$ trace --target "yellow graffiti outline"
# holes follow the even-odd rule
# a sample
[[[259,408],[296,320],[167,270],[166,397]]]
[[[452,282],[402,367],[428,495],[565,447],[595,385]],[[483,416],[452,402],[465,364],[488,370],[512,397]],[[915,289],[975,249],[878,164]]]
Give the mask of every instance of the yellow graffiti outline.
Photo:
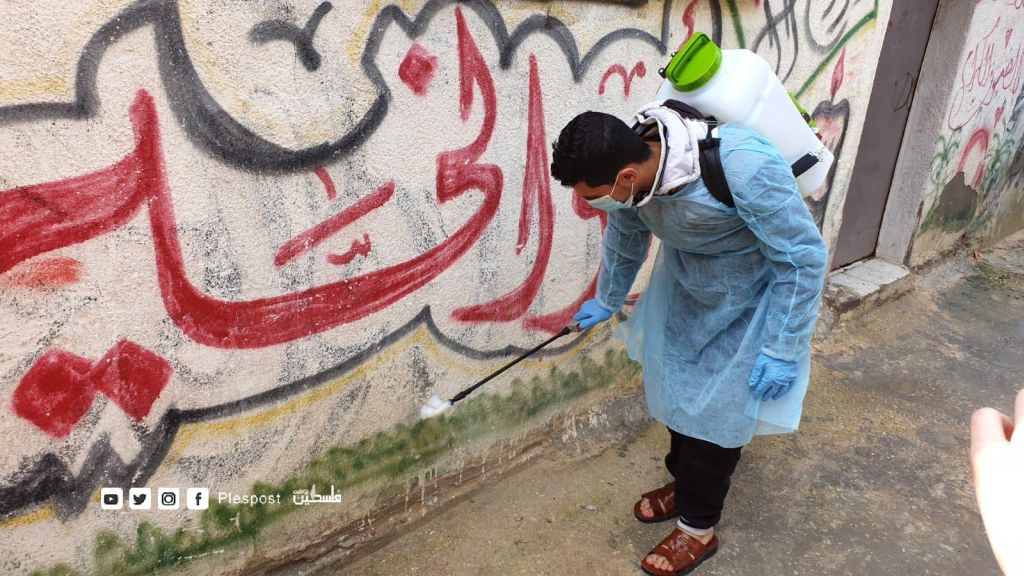
[[[396,344],[369,362],[340,377],[329,384],[283,404],[254,414],[233,417],[227,420],[216,422],[191,423],[182,425],[162,465],[178,461],[198,435],[215,436],[251,428],[268,423],[284,415],[292,413],[314,402],[333,395],[353,382],[379,370],[382,366],[394,361],[396,357],[415,346],[420,346],[432,360],[457,369],[465,373],[481,377],[490,372],[491,368],[483,369],[441,349],[425,328],[420,327],[400,344]],[[578,351],[593,339],[593,333],[585,333],[584,338],[578,343],[559,355],[550,358],[524,361],[525,365],[535,369],[541,366],[552,364]]]
[[[35,98],[61,95],[69,90],[70,84],[66,78],[55,74],[51,74],[32,78],[26,78],[0,81],[0,103],[28,102]]]
[[[55,506],[52,504],[46,504],[31,512],[5,520],[0,521],[0,530],[5,529],[11,529],[29,525],[52,518],[55,514]]]

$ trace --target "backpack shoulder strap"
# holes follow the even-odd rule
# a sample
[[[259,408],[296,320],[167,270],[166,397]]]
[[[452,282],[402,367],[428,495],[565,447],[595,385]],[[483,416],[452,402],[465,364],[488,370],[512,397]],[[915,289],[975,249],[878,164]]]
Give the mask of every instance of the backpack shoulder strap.
[[[699,161],[702,175],[705,185],[712,196],[720,202],[730,207],[736,206],[726,178],[720,155],[720,140],[717,136],[718,128],[709,126],[709,132],[706,138],[698,140],[699,150]]]
[[[683,118],[704,121],[708,118],[695,108],[681,101],[672,99],[668,99],[664,101],[663,106],[677,113]]]

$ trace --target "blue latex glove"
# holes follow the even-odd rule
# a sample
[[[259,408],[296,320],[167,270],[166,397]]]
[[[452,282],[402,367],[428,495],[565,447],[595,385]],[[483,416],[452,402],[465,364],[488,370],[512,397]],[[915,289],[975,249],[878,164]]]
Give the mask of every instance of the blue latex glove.
[[[754,397],[762,401],[778,399],[785,395],[791,388],[797,377],[798,368],[797,363],[774,358],[762,352],[758,356],[748,382]]]
[[[606,321],[611,317],[613,312],[605,308],[595,299],[590,299],[583,303],[579,311],[573,316],[573,320],[578,323],[581,329],[585,330],[599,323]]]

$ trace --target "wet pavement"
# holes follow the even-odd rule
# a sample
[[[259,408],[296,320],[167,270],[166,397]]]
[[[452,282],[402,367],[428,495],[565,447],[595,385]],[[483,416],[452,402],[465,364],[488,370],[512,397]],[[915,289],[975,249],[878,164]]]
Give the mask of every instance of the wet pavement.
[[[916,290],[871,312],[816,345],[814,370],[800,431],[794,435],[758,438],[744,450],[718,531],[723,545],[719,553],[693,573],[702,575],[853,574],[1000,574],[986,540],[970,482],[968,422],[974,408],[991,405],[1009,412],[1015,394],[1024,384],[1024,237],[1019,234],[978,260],[962,256],[916,280]],[[632,507],[639,494],[671,480],[661,461],[669,440],[665,428],[653,423],[624,433],[620,441],[599,453],[577,458],[541,461],[484,488],[374,552],[341,569],[342,573],[366,575],[425,574],[642,574],[637,562],[671,530],[672,523],[648,525],[633,520]]]

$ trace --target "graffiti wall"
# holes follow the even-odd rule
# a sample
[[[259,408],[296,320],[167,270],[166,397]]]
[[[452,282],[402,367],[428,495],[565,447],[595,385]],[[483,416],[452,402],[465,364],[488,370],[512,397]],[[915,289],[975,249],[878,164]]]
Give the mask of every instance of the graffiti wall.
[[[956,73],[941,119],[941,132],[936,142],[923,198],[922,217],[910,256],[911,265],[922,264],[946,252],[962,239],[976,245],[990,245],[1024,227],[1024,122],[1021,117],[1024,112],[1024,36],[1018,30],[1024,23],[1024,4],[1009,0],[976,0],[972,16],[965,26],[967,40],[956,64]]]
[[[343,488],[338,510],[345,511],[356,489],[372,495],[418,477],[441,455],[464,450],[444,474],[477,457],[467,444],[499,429],[513,435],[532,425],[532,417],[636,376],[605,330],[563,338],[444,420],[415,423],[419,408],[431,394],[446,398],[560,330],[595,289],[603,217],[550,179],[550,143],[567,120],[589,108],[625,115],[650,99],[661,82],[657,71],[694,30],[705,30],[727,48],[747,47],[763,55],[815,119],[838,161],[826,187],[806,199],[829,239],[837,227],[889,4],[886,0],[671,0],[643,3],[397,1],[105,0],[71,3],[5,2],[0,77],[0,433],[0,572],[145,573],[223,551],[301,506],[267,501],[275,494]],[[178,507],[165,509],[160,487],[178,487]],[[108,488],[123,490],[119,510],[107,510]],[[149,510],[132,488],[151,487]],[[992,134],[981,156],[1005,145]],[[995,108],[970,116],[964,103],[965,127]],[[1017,122],[1012,106],[995,120]],[[208,487],[207,502],[188,488]]]

